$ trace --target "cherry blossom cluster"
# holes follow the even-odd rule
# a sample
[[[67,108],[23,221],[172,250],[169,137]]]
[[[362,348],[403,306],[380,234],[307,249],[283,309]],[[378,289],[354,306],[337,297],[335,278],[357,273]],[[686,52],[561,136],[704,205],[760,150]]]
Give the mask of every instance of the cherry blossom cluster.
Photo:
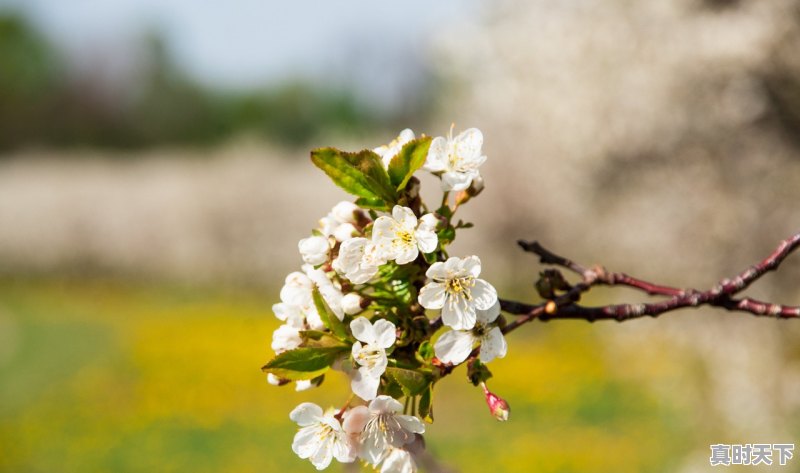
[[[415,456],[421,447],[425,424],[433,421],[432,395],[435,382],[468,360],[470,379],[483,387],[491,412],[500,419],[508,418],[508,405],[486,389],[485,381],[490,375],[482,364],[506,355],[507,347],[500,327],[503,321],[495,288],[480,277],[482,263],[477,256],[451,257],[446,250],[458,230],[472,225],[453,218],[458,208],[480,193],[484,185],[478,169],[487,160],[481,150],[484,138],[478,129],[469,129],[453,137],[452,128],[448,137],[418,137],[407,128],[390,144],[352,154],[329,148],[312,151],[312,161],[336,183],[358,199],[337,203],[306,239],[299,240],[298,249],[304,265],[287,276],[273,313],[283,324],[273,333],[272,348],[277,355],[262,368],[272,385],[293,383],[299,392],[320,385],[330,370],[340,371],[349,378],[352,393],[341,408],[324,410],[316,404],[304,401],[289,416],[300,428],[291,447],[296,454],[322,470],[335,459],[345,464],[359,459],[383,472],[416,472]],[[430,210],[420,197],[417,171],[426,171],[441,179],[442,204]]]

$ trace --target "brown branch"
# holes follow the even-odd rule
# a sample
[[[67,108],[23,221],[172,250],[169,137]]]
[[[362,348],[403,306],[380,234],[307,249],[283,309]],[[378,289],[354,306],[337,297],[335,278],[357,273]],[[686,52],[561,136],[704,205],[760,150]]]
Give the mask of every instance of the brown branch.
[[[592,322],[596,320],[611,320],[622,321],[647,316],[655,317],[661,314],[679,309],[706,306],[720,307],[730,311],[746,312],[756,316],[767,316],[779,318],[800,318],[800,307],[783,305],[746,298],[736,299],[732,298],[768,272],[777,269],[784,259],[800,246],[800,232],[780,243],[770,255],[732,278],[723,279],[709,290],[701,291],[690,288],[678,288],[649,282],[625,274],[606,271],[602,266],[587,267],[552,252],[537,242],[518,241],[519,245],[526,251],[536,254],[542,263],[563,267],[580,275],[583,280],[567,291],[545,304],[529,304],[501,299],[501,308],[504,312],[521,316],[505,326],[502,332],[507,333],[532,320],[573,319],[586,320]],[[588,307],[577,304],[582,294],[597,285],[626,286],[654,296],[668,296],[666,300],[656,302],[631,304],[618,304],[595,307]]]

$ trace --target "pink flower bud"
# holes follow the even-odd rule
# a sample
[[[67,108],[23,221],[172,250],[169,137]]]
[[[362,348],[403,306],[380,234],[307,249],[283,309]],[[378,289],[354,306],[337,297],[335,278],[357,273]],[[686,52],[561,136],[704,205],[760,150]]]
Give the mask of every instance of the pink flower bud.
[[[506,401],[500,397],[489,391],[485,384],[486,383],[481,383],[485,396],[485,398],[491,414],[499,421],[505,421],[509,419],[510,407]]]

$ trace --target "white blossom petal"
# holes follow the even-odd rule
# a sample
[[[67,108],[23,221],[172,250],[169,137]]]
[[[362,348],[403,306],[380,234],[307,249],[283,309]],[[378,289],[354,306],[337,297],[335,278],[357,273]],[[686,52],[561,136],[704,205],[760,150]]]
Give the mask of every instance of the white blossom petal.
[[[466,360],[473,348],[474,338],[470,332],[459,330],[452,330],[441,335],[434,345],[435,354],[438,359],[445,363],[449,363],[458,364]]]
[[[445,305],[446,295],[445,286],[443,283],[435,282],[430,282],[421,289],[418,296],[419,303],[426,309],[440,309]]]
[[[449,298],[442,308],[442,320],[445,325],[457,330],[468,330],[473,328],[476,322],[476,318],[475,307],[462,297],[459,297],[453,300]]]
[[[444,171],[447,167],[448,143],[446,138],[442,137],[436,137],[431,142],[425,164],[423,168],[430,172],[437,172]]]
[[[278,327],[273,333],[273,337],[271,347],[277,354],[297,348],[303,343],[299,333],[300,329],[289,324],[285,324]]]
[[[500,329],[498,327],[494,327],[481,339],[480,354],[480,358],[482,362],[487,363],[496,358],[504,358],[507,352],[507,344]]]
[[[420,251],[424,253],[429,253],[434,252],[436,248],[438,243],[438,239],[437,234],[430,230],[420,228],[415,232],[415,236]]]
[[[307,238],[301,239],[298,244],[298,248],[301,255],[305,262],[314,266],[319,265],[327,261],[330,248],[330,246],[327,238],[322,236],[313,236]]]
[[[416,245],[397,251],[395,259],[396,263],[400,265],[409,263],[413,261],[418,257],[419,253],[418,247]]]
[[[448,274],[448,269],[445,265],[445,262],[435,262],[430,266],[426,272],[426,277],[430,279],[437,280],[443,280],[447,278]]]
[[[390,396],[385,395],[381,395],[376,398],[370,403],[369,407],[370,411],[373,411],[387,413],[391,412],[396,413],[403,411],[403,406],[401,403]]]
[[[364,316],[353,319],[350,324],[350,327],[354,337],[358,340],[365,343],[370,344],[376,343],[376,334],[372,323]]]
[[[318,429],[315,422],[314,424],[301,428],[294,437],[292,445],[292,449],[301,459],[309,458],[318,448]]]
[[[484,310],[480,309],[476,310],[476,318],[477,322],[485,325],[494,322],[498,317],[500,313],[500,304],[498,299],[489,309]]]
[[[394,205],[392,212],[392,218],[398,223],[402,226],[408,228],[415,228],[417,225],[417,218],[413,212],[410,208],[398,205]]]
[[[444,263],[445,277],[450,277],[457,274],[460,276],[463,271],[464,260],[457,257],[450,257]]]
[[[389,453],[383,461],[381,468],[380,473],[414,473],[416,470],[416,465],[410,452],[403,449],[391,448]]]
[[[343,242],[349,240],[359,233],[358,232],[354,225],[350,223],[344,223],[335,227],[332,234],[337,241]]]
[[[481,150],[483,143],[483,136],[481,131],[476,128],[471,128],[461,132],[454,140],[455,148],[455,152],[464,159],[470,161],[477,159],[481,156]]]
[[[303,305],[307,303],[311,300],[311,291],[313,287],[312,281],[304,274],[300,272],[292,272],[285,278],[285,283],[280,292],[280,298],[282,302],[297,305]]]
[[[311,462],[316,468],[318,470],[322,470],[328,467],[332,461],[333,455],[332,449],[333,445],[330,440],[326,440],[318,444],[319,445],[317,449],[309,458]]]
[[[427,213],[420,218],[419,228],[432,231],[438,226],[439,221],[433,213]]]
[[[462,261],[462,270],[474,278],[476,278],[480,275],[481,271],[481,262],[478,256],[473,256],[465,257]]]
[[[302,322],[304,316],[300,307],[296,305],[281,302],[273,305],[272,308],[273,312],[278,319],[282,321],[287,321],[291,322],[298,321]]]
[[[418,418],[414,416],[408,415],[398,415],[394,416],[400,424],[403,429],[413,433],[417,433],[421,434],[425,432],[425,427],[423,422]]]
[[[498,296],[495,288],[487,282],[481,279],[474,279],[474,285],[471,289],[471,294],[475,308],[482,310],[489,310],[498,300]]]
[[[368,420],[369,414],[369,409],[365,406],[356,406],[345,412],[343,419],[343,428],[348,435],[360,435],[364,428]]]
[[[471,173],[465,173],[449,171],[442,174],[441,187],[443,191],[459,191],[467,189],[475,176]]]
[[[365,461],[374,465],[378,464],[383,459],[387,452],[387,445],[385,437],[382,435],[373,434],[371,435],[363,435],[361,446],[360,455]]]
[[[396,326],[391,322],[384,319],[380,319],[373,325],[375,337],[375,344],[384,349],[389,348],[394,345],[396,338]]]
[[[380,383],[380,376],[375,377],[370,375],[368,370],[362,367],[352,373],[351,385],[351,389],[356,395],[365,400],[371,400],[376,397],[378,388]]]
[[[291,420],[301,426],[307,426],[318,422],[323,415],[323,410],[316,404],[308,402],[303,402],[292,410],[289,416]]]

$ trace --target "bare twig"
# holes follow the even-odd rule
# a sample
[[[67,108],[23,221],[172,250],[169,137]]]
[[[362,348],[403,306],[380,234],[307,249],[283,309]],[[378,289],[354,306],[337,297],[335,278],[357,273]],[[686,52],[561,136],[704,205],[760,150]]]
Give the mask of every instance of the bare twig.
[[[504,327],[503,332],[507,333],[534,319],[545,321],[554,319],[609,320],[622,321],[645,316],[653,317],[682,308],[694,308],[706,305],[723,308],[730,311],[746,312],[756,316],[769,316],[779,318],[800,318],[800,307],[783,305],[746,298],[734,300],[733,296],[741,292],[768,272],[777,269],[784,259],[800,246],[800,232],[780,243],[770,255],[732,278],[724,279],[710,289],[703,291],[690,288],[678,288],[649,282],[621,273],[610,272],[601,267],[587,267],[552,252],[537,242],[517,242],[524,250],[536,254],[542,263],[563,267],[581,276],[582,280],[568,291],[545,304],[535,305],[501,299],[501,307],[504,312],[521,316]],[[668,296],[664,300],[650,303],[620,304],[595,307],[581,306],[578,302],[582,294],[597,285],[626,286],[654,296]]]

